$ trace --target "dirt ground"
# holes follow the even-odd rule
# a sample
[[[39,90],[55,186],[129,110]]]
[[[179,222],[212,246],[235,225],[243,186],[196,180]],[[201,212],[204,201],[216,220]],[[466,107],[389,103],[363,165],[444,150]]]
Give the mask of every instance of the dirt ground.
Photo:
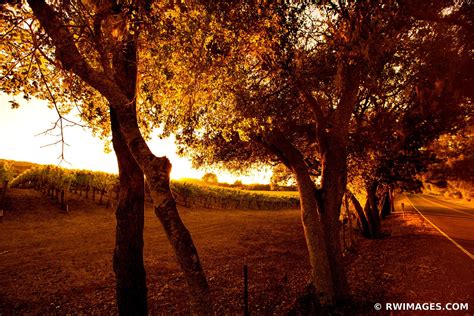
[[[70,213],[60,213],[58,206],[34,190],[13,189],[9,193],[4,219],[0,226],[0,315],[25,314],[116,314],[114,291],[114,278],[111,260],[113,251],[115,222],[112,210],[97,206],[95,202],[75,197],[70,203]],[[310,279],[306,248],[298,210],[260,211],[187,209],[183,208],[181,212],[183,220],[191,232],[197,247],[212,290],[215,308],[218,314],[242,314],[243,264],[249,266],[249,303],[252,314],[284,314],[293,306],[296,299],[303,294]],[[382,314],[373,310],[374,302],[469,302],[471,316],[474,305],[473,262],[408,208],[404,217],[398,213],[391,216],[382,223],[387,237],[376,240],[357,239],[354,249],[346,254],[351,291],[356,303],[335,313],[366,314]],[[161,226],[148,206],[145,221],[145,265],[147,276],[150,314],[187,314],[186,289],[183,279]]]

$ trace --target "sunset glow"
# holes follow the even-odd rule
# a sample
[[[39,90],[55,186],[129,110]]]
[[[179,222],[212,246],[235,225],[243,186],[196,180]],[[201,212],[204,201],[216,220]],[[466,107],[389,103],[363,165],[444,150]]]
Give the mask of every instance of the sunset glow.
[[[14,98],[1,93],[0,98],[0,153],[0,158],[44,164],[60,165],[65,168],[78,169],[85,169],[117,173],[117,164],[114,152],[104,153],[104,142],[98,138],[93,136],[90,131],[77,126],[65,128],[65,141],[70,146],[65,146],[65,161],[61,161],[59,157],[61,153],[61,144],[47,146],[58,141],[57,135],[59,130],[54,131],[51,135],[44,135],[43,132],[52,127],[58,116],[54,109],[49,109],[46,102],[34,99],[29,102],[18,96]],[[192,168],[192,164],[189,159],[177,156],[176,149],[172,138],[161,140],[156,137],[147,143],[153,152],[159,156],[167,155],[173,166],[171,174],[171,179],[190,178],[200,179],[208,170]],[[271,170],[256,171],[247,176],[237,176],[225,171],[211,171],[218,175],[218,181],[232,183],[239,179],[244,183],[268,183],[271,175]],[[21,106],[17,109],[12,109],[9,101],[15,99]],[[72,120],[79,121],[72,114]]]

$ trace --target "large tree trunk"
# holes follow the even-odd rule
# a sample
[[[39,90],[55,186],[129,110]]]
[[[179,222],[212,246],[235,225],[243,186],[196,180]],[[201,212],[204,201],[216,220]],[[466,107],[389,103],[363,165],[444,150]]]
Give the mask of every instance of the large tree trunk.
[[[116,244],[113,259],[113,265],[116,278],[116,288],[117,302],[120,315],[147,315],[147,299],[146,276],[143,259],[143,238],[144,216],[144,178],[143,173],[130,153],[126,143],[121,134],[119,125],[117,121],[115,113],[111,109],[112,136],[113,146],[118,160],[120,188],[118,204],[116,210]]]
[[[327,248],[329,261],[332,268],[332,276],[334,285],[336,302],[349,300],[349,288],[343,260],[340,236],[340,212],[342,203],[342,199],[346,188],[346,159],[347,155],[344,145],[340,146],[336,141],[331,148],[329,148],[323,159],[322,186],[322,201],[320,205],[325,232],[325,240]]]
[[[151,152],[141,134],[138,126],[136,114],[137,80],[137,51],[138,31],[132,32],[124,30],[120,40],[115,42],[112,60],[113,69],[109,72],[110,66],[109,55],[103,54],[103,69],[93,67],[77,48],[73,36],[65,26],[60,16],[43,0],[28,0],[29,5],[47,33],[51,37],[52,43],[56,49],[56,56],[64,69],[75,74],[99,92],[107,99],[117,121],[124,140],[134,159],[146,177],[153,201],[156,213],[162,223],[183,271],[190,290],[190,300],[192,312],[198,314],[212,314],[212,305],[209,287],[196,250],[190,235],[179,217],[174,200],[169,187],[169,177],[171,165],[166,157],[157,157]],[[102,51],[103,47],[96,47],[97,51]],[[120,190],[127,190],[126,186]]]
[[[117,50],[114,56],[114,68],[116,72],[116,79],[124,88],[128,96],[127,102],[115,103],[113,99],[109,100],[112,108],[117,115],[121,131],[133,157],[144,173],[149,187],[155,211],[175,252],[177,260],[183,272],[190,291],[189,299],[192,313],[201,315],[212,314],[213,308],[210,291],[205,274],[202,268],[198,254],[190,234],[180,218],[174,197],[170,189],[170,180],[171,164],[166,157],[157,157],[152,153],[141,134],[138,124],[136,112],[136,76],[137,72],[135,60],[137,60],[136,41],[129,41],[123,49]]]
[[[294,173],[297,183],[299,192],[302,222],[304,230],[312,273],[312,279],[316,292],[316,300],[323,305],[332,305],[335,301],[335,293],[332,275],[332,267],[328,258],[321,215],[318,211],[318,200],[316,187],[310,177],[309,171],[302,155],[296,147],[288,141],[282,133],[274,131],[272,135],[268,135],[264,142],[268,149],[277,155],[286,166]]]
[[[333,267],[328,256],[325,240],[322,220],[318,211],[318,204],[314,185],[307,171],[302,168],[294,168],[300,199],[301,215],[309,256],[310,263],[312,270],[312,276],[313,284],[316,290],[317,298],[322,305],[330,305],[335,303],[335,287],[333,275]]]
[[[169,160],[165,157],[157,157],[152,154],[140,133],[135,115],[132,115],[133,111],[129,108],[117,107],[117,111],[120,122],[121,130],[125,136],[128,145],[135,159],[145,174],[147,182],[153,201],[156,214],[163,226],[166,234],[173,248],[188,285],[190,293],[189,298],[192,312],[199,315],[212,314],[213,309],[210,291],[205,274],[202,268],[198,254],[190,234],[184,225],[179,215],[174,198],[169,187],[171,166]]]
[[[338,71],[340,68],[341,87],[338,92],[340,96],[336,109],[330,115],[326,115],[322,106],[325,102],[315,98],[313,94],[303,87],[302,92],[308,106],[312,110],[316,123],[317,139],[322,165],[322,196],[318,204],[323,223],[328,256],[332,269],[332,276],[335,292],[336,301],[343,301],[349,299],[349,289],[342,254],[342,250],[339,233],[340,227],[340,210],[342,203],[342,198],[346,188],[347,166],[347,143],[349,136],[349,124],[353,110],[357,101],[360,79],[360,73],[357,66],[346,64],[344,60],[338,64]]]

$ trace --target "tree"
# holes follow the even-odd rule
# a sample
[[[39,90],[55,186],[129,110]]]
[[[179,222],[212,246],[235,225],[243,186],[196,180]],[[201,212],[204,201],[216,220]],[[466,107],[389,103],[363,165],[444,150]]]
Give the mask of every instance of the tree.
[[[213,173],[206,173],[202,178],[203,181],[209,184],[214,184],[218,183],[218,179],[216,175]]]
[[[428,147],[436,156],[436,160],[427,169],[423,175],[424,187],[435,186],[441,189],[447,189],[451,193],[467,199],[473,199],[473,194],[472,189],[474,182],[474,171],[472,167],[474,162],[473,139],[473,131],[472,124],[468,120],[468,125],[455,134],[443,134]]]
[[[5,181],[9,181],[12,180],[15,173],[13,168],[12,163],[5,161],[0,161],[0,182],[2,185]]]
[[[291,172],[284,164],[280,163],[273,167],[272,172],[272,176],[270,180],[272,188],[278,189],[276,188],[283,186],[288,186],[290,182],[291,183],[294,183],[294,179]]]
[[[365,216],[371,231],[363,231],[364,235],[375,237],[380,234],[380,215],[386,215],[390,210],[390,204],[391,190],[396,186],[406,190],[413,190],[421,187],[421,183],[416,177],[434,161],[433,151],[429,149],[429,144],[443,133],[457,133],[469,122],[472,112],[470,105],[470,91],[465,87],[471,75],[462,69],[472,68],[472,62],[468,57],[473,45],[465,44],[468,39],[463,28],[446,17],[434,23],[423,21],[418,22],[415,35],[411,35],[415,40],[403,40],[404,49],[397,53],[393,66],[383,73],[377,86],[367,88],[363,91],[352,122],[349,162],[351,167],[349,171],[351,186],[354,190],[357,186],[366,192],[365,213],[356,212],[361,216]],[[465,18],[462,7],[458,11],[450,12],[462,22]],[[382,213],[379,209],[378,200],[382,202]],[[445,42],[451,42],[454,44],[446,47]],[[422,63],[412,62],[419,59]],[[442,57],[443,63],[438,62]]]
[[[403,53],[408,43],[421,52],[427,47],[416,46],[417,38],[411,35],[427,25],[443,19],[441,11],[451,4],[435,1],[423,9],[415,4],[394,1],[389,3],[328,1],[317,5],[274,5],[247,13],[223,7],[222,14],[228,22],[243,13],[243,20],[252,28],[247,45],[226,54],[228,68],[219,71],[229,77],[220,82],[221,96],[208,107],[194,112],[192,126],[187,125],[176,131],[184,153],[188,151],[197,164],[223,163],[230,168],[239,169],[255,163],[280,161],[292,171],[298,184],[303,222],[317,298],[321,303],[329,304],[347,298],[348,290],[339,238],[339,220],[342,197],[346,188],[348,160],[352,124],[364,93],[367,89],[382,97],[384,80],[398,68],[399,60],[405,57]],[[396,88],[394,98],[402,96],[407,81],[393,83]],[[371,107],[382,107],[388,103],[372,102]],[[388,127],[387,133],[395,132]],[[172,121],[183,121],[177,117]],[[319,173],[320,177],[313,179]]]
[[[150,151],[140,130],[137,115],[138,90],[141,76],[145,76],[139,59],[141,39],[145,37],[151,16],[166,13],[167,5],[160,4],[153,6],[148,2],[134,3],[127,1],[60,1],[49,4],[44,1],[28,1],[28,6],[19,1],[2,7],[2,18],[5,22],[5,33],[6,57],[11,67],[4,68],[2,90],[8,93],[21,92],[50,100],[60,116],[59,124],[62,128],[64,108],[76,98],[83,115],[89,122],[100,121],[105,132],[112,130],[112,142],[119,162],[120,198],[116,211],[117,225],[116,247],[114,254],[114,269],[117,279],[117,296],[120,314],[147,314],[145,273],[143,265],[143,227],[144,173],[150,190],[156,214],[163,226],[176,254],[177,259],[183,271],[190,290],[189,298],[192,311],[199,314],[209,314],[213,310],[208,284],[190,234],[182,222],[176,208],[176,203],[169,188],[170,161],[165,157],[157,157]],[[89,96],[95,96],[90,103],[86,101]],[[57,87],[62,84],[66,86],[61,89]]]

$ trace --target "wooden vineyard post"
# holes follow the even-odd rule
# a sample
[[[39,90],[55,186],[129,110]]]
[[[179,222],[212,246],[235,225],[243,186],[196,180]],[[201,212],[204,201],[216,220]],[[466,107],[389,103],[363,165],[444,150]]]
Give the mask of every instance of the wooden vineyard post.
[[[70,193],[72,193],[72,188],[71,190],[72,185],[72,181],[70,180],[69,180],[66,185],[66,189],[65,202],[65,206],[67,207],[69,200]]]
[[[68,197],[70,189],[71,183],[69,180],[65,185],[61,191],[61,199],[60,203],[61,205],[61,209],[66,212],[68,211]]]
[[[99,205],[102,205],[103,201],[103,197],[105,193],[105,191],[103,188],[100,192],[100,196]]]
[[[0,198],[0,222],[4,221],[3,220],[4,212],[4,208],[6,197],[8,185],[8,181],[4,181],[4,182],[1,195]]]
[[[247,265],[244,265],[244,270],[243,268],[244,276],[244,316],[248,316],[250,315],[248,301],[248,269]]]
[[[113,203],[112,192],[109,192],[108,196],[107,194],[107,199],[106,208],[113,208]]]
[[[66,209],[65,208],[65,190],[63,189],[61,189],[60,196],[60,205],[62,210]]]

